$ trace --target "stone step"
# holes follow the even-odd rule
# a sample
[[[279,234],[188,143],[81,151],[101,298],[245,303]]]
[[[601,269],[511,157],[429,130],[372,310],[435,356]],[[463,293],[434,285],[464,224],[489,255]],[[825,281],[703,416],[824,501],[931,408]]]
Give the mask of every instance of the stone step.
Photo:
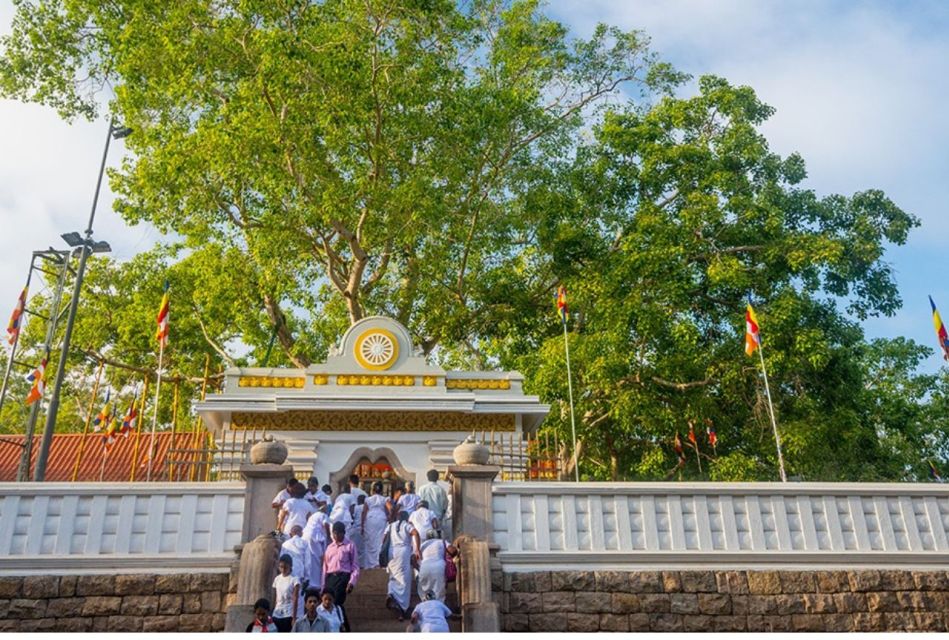
[[[409,620],[401,622],[394,619],[386,621],[374,620],[358,620],[351,620],[351,631],[361,633],[404,633],[409,625]],[[461,633],[461,620],[449,620],[449,626],[452,633]]]
[[[347,596],[345,607],[347,612],[365,619],[381,620],[398,617],[396,611],[385,608],[386,595],[359,595],[355,592]],[[454,611],[459,611],[457,596],[452,595],[446,595],[446,605]],[[421,601],[417,596],[412,598],[409,611]]]

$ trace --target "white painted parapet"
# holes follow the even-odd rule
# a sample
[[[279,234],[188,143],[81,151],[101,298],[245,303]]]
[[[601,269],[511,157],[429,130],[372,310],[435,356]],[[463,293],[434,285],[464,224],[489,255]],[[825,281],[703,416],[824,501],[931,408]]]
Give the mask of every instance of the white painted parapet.
[[[240,543],[246,485],[241,483],[0,483],[0,575],[62,574],[137,572],[225,571],[234,559],[234,546]]]
[[[535,571],[556,569],[625,570],[640,568],[778,568],[888,566],[904,568],[949,568],[949,487],[937,484],[775,483],[542,483],[496,483],[493,488],[494,542],[500,547],[499,556],[505,571]]]

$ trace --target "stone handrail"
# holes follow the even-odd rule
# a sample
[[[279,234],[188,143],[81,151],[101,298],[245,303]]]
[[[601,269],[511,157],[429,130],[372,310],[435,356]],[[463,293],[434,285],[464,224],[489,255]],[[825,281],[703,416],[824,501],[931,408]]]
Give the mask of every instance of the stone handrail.
[[[949,487],[937,484],[789,483],[543,483],[495,483],[493,487],[493,540],[499,547],[499,557],[505,571],[531,571],[558,568],[607,569],[725,567],[729,568],[894,566],[949,569]]]
[[[63,574],[149,571],[153,573],[202,570],[225,571],[234,559],[233,549],[241,540],[245,492],[244,482],[236,483],[133,483],[113,484],[91,483],[0,483],[0,575]]]

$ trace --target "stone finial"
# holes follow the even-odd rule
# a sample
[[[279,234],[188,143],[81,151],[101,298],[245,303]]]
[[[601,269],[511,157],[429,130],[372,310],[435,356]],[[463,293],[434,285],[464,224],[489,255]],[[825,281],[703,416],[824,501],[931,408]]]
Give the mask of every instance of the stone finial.
[[[453,453],[454,462],[458,465],[484,465],[488,463],[491,455],[490,449],[486,446],[477,442],[473,436],[468,436],[461,444],[454,448]]]
[[[288,456],[288,450],[285,444],[282,442],[274,440],[273,435],[267,434],[262,441],[254,445],[250,451],[250,459],[252,464],[274,464],[279,465],[284,463]]]

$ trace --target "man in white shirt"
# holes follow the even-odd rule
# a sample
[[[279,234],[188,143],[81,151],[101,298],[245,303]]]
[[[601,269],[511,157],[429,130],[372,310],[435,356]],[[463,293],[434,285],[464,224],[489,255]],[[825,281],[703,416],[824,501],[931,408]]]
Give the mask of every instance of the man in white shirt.
[[[355,506],[356,501],[353,495],[347,491],[338,495],[333,503],[329,518],[332,524],[342,522],[348,530],[353,523]]]
[[[314,476],[307,481],[307,493],[305,498],[313,504],[316,508],[321,504],[328,504],[330,501],[330,497],[320,489],[318,478]]]
[[[429,509],[427,501],[421,500],[417,508],[409,517],[409,521],[418,532],[422,539],[428,539],[430,532],[439,530],[439,525],[438,520],[434,516],[433,511]]]
[[[432,469],[427,472],[427,477],[429,483],[421,487],[418,492],[419,498],[427,502],[429,507],[440,526],[444,526],[446,516],[448,509],[449,499],[446,491],[438,483],[439,473],[436,469]]]
[[[354,474],[349,477],[350,492],[353,496],[355,505],[358,501],[359,496],[364,496],[368,499],[368,494],[360,488],[359,483],[359,476]]]

